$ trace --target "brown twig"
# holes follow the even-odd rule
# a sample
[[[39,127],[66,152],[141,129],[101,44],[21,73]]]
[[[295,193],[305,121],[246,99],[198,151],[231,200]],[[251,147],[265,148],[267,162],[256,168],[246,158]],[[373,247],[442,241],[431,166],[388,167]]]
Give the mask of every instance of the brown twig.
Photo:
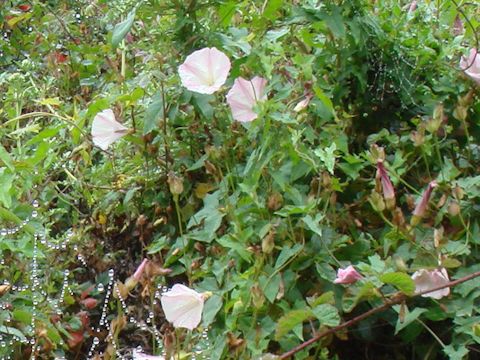
[[[277,358],[280,360],[288,359],[296,353],[318,341],[328,335],[349,327],[374,314],[385,311],[395,305],[397,305],[409,298],[410,297],[402,293],[396,293],[391,298],[386,300],[385,303],[355,317],[350,320],[322,332],[310,339],[282,354]],[[446,288],[450,288],[480,276],[480,270],[471,274],[443,285],[430,289],[416,293],[414,296],[419,296],[428,293]]]

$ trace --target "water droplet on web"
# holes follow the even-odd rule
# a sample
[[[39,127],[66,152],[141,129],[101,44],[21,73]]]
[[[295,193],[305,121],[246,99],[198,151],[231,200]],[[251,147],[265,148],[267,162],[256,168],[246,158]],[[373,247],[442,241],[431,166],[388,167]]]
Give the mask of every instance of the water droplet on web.
[[[104,290],[105,289],[103,284],[101,283],[99,284],[98,284],[97,288],[99,292],[103,292]]]

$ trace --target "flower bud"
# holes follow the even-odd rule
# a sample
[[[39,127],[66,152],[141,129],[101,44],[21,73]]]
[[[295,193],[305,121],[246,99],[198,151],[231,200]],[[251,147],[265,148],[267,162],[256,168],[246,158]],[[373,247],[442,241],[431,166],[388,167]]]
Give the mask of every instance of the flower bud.
[[[393,185],[383,164],[383,160],[377,160],[377,177],[379,177],[381,182],[384,197],[387,209],[393,209],[395,206],[395,193]]]
[[[183,183],[183,179],[180,177],[176,176],[173,172],[169,172],[167,181],[169,186],[170,192],[174,195],[180,195],[183,191],[184,190]]]
[[[96,307],[97,305],[97,300],[94,298],[89,297],[81,301],[81,304],[86,307],[84,308],[91,309],[92,309]]]
[[[455,186],[454,190],[453,188],[453,193],[456,199],[458,200],[462,200],[464,196],[464,192],[462,188],[458,186]]]
[[[359,280],[363,278],[362,277],[352,265],[351,265],[344,269],[339,268],[337,272],[337,277],[334,281],[335,284],[350,284],[354,283]]]
[[[267,234],[262,240],[262,245],[261,243],[262,248],[262,252],[266,254],[270,254],[273,250],[275,245],[274,240],[275,235],[275,231],[271,230],[267,233]]]
[[[274,193],[270,194],[267,200],[267,208],[272,211],[276,211],[276,210],[280,209],[283,203],[283,197],[280,193],[276,192],[272,192]]]
[[[433,117],[427,121],[426,126],[427,131],[431,133],[436,133],[439,129],[443,121],[444,115],[444,109],[443,104],[439,103],[435,108],[433,113]]]
[[[423,193],[422,197],[416,206],[413,212],[413,216],[411,220],[411,225],[414,226],[418,224],[423,217],[426,211],[428,203],[430,199],[433,189],[438,186],[437,185],[436,181],[431,181],[428,185],[427,190]]]
[[[458,105],[460,106],[456,106],[453,113],[454,118],[461,121],[465,121],[467,117],[468,112],[468,108]]]
[[[385,203],[382,197],[379,193],[372,191],[372,192],[368,200],[374,209],[378,212],[382,212],[385,208]]]
[[[373,161],[384,160],[385,160],[385,155],[384,148],[379,146],[376,144],[372,144],[370,147],[370,151]]]
[[[457,216],[460,212],[460,207],[457,201],[451,201],[448,207],[448,213],[452,216]]]
[[[440,228],[436,229],[434,229],[434,246],[435,248],[439,248],[444,234],[444,229],[442,225]]]
[[[309,95],[304,98],[304,99],[297,103],[294,109],[295,112],[299,112],[305,109],[306,109],[309,104],[312,97],[313,96]]]
[[[262,307],[264,303],[265,299],[263,292],[259,285],[260,284],[256,284],[251,288],[252,300],[253,304],[256,309],[258,309]]]

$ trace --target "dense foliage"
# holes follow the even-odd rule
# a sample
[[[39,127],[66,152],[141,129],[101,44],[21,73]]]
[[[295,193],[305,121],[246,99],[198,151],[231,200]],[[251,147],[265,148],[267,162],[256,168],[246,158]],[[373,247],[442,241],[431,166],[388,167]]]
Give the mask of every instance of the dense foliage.
[[[460,68],[460,59],[478,46],[480,7],[474,2],[443,0],[406,1],[332,0],[328,1],[128,0],[4,1],[0,9],[0,135],[0,308],[0,357],[15,359],[42,359],[131,358],[133,351],[184,359],[249,359],[280,355],[318,333],[375,307],[400,291],[410,296],[415,292],[414,272],[442,268],[452,280],[480,270],[480,189],[478,185],[480,118],[479,85]],[[474,358],[480,351],[480,291],[477,279],[452,288],[444,298],[414,297],[296,353],[295,359],[408,359]],[[196,93],[183,87],[177,70],[190,53],[206,47],[217,47],[232,63],[225,85],[213,94]],[[175,284],[184,284],[207,295],[200,325],[192,331],[173,327],[165,318],[159,297]],[[266,99],[253,105],[258,118],[250,122],[234,121],[226,95],[237,79],[266,78]],[[104,150],[92,144],[91,127],[94,116],[111,108],[118,122],[133,130]],[[338,271],[352,264],[360,275],[348,284],[334,283]],[[430,183],[432,192],[421,212],[412,213]],[[143,273],[132,283],[132,275],[144,258],[149,258]]]

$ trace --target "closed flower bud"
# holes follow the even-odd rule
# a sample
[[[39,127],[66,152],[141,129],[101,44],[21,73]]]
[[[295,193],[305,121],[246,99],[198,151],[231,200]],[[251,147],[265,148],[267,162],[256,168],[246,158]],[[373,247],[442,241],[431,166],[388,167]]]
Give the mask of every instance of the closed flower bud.
[[[426,124],[426,129],[431,133],[436,133],[439,129],[443,121],[444,115],[444,109],[443,104],[439,104],[435,107],[432,118],[429,119]]]
[[[393,185],[391,181],[385,168],[382,160],[377,160],[377,175],[380,179],[383,191],[383,193],[387,209],[393,209],[395,206],[395,193]]]
[[[271,230],[267,233],[267,234],[262,240],[262,245],[261,243],[262,248],[262,252],[265,254],[270,254],[273,250],[275,245],[274,240],[275,235],[275,231]]]
[[[180,195],[183,191],[184,190],[183,183],[183,179],[180,177],[176,176],[173,172],[169,172],[167,181],[169,186],[170,191],[172,195]]]
[[[129,292],[128,289],[122,282],[118,281],[117,281],[114,286],[115,286],[113,293],[114,298],[118,299],[119,298],[119,294],[122,299],[126,299],[128,295]]]
[[[94,298],[89,297],[81,301],[81,303],[84,307],[88,309],[92,309],[96,307],[97,305],[97,300]]]
[[[350,284],[354,283],[359,280],[363,278],[362,277],[356,270],[352,265],[351,265],[344,269],[338,269],[337,273],[337,277],[334,281],[335,284]]]
[[[376,144],[372,144],[370,147],[370,151],[372,158],[373,161],[384,160],[385,160],[385,155],[384,148],[379,146]]]
[[[143,273],[148,262],[148,259],[144,258],[142,262],[138,267],[132,277],[138,281],[142,278]]]
[[[435,248],[439,248],[440,245],[443,238],[444,233],[444,229],[445,228],[441,227],[437,229],[434,229],[434,246]]]
[[[312,97],[313,96],[309,95],[304,98],[304,99],[297,103],[294,109],[295,112],[299,112],[307,108],[308,104],[309,104]]]
[[[453,189],[453,193],[456,199],[458,200],[462,200],[464,196],[464,192],[462,188],[458,186],[457,186]]]
[[[466,120],[468,112],[468,108],[467,108],[463,106],[456,106],[456,108],[454,110],[453,115],[455,119],[462,121]]]
[[[382,212],[385,208],[385,203],[382,197],[379,193],[373,191],[370,196],[369,199],[369,201],[373,208],[378,212]]]
[[[436,181],[431,181],[423,194],[421,199],[420,200],[417,204],[413,212],[413,216],[411,220],[411,225],[414,226],[418,224],[423,217],[425,213],[433,190],[437,185]]]
[[[410,136],[410,138],[413,142],[415,147],[418,147],[424,144],[425,140],[425,127],[423,123],[421,123],[416,131],[413,131]]]
[[[258,309],[262,307],[264,303],[265,299],[263,292],[259,285],[260,284],[256,284],[251,288],[252,300],[253,304],[256,309]]]
[[[457,201],[451,201],[448,207],[448,213],[452,216],[457,216],[460,212],[460,207]]]
[[[271,211],[275,211],[281,208],[283,204],[283,197],[280,193],[276,192],[272,192],[274,193],[270,194],[267,200],[267,208]]]

